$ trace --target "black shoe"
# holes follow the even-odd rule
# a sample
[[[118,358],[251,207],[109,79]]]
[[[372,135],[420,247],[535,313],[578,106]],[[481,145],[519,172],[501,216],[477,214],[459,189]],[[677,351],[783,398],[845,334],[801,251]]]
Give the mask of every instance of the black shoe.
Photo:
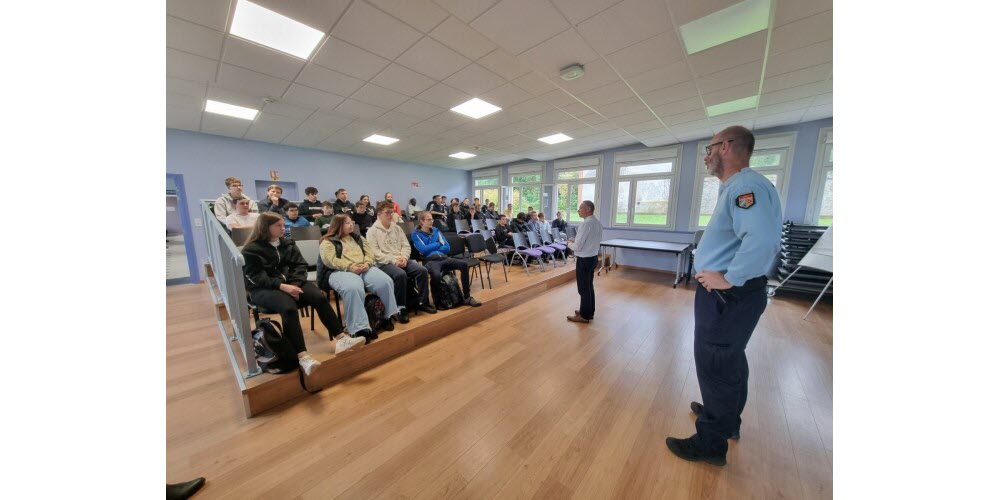
[[[480,302],[473,297],[471,296],[470,296],[465,298],[463,304],[466,305],[474,307],[478,307],[482,305],[481,302]]]
[[[702,416],[704,412],[704,408],[702,404],[697,402],[692,401],[690,405],[691,411],[698,417]],[[729,439],[740,440],[740,430],[736,429],[730,434]]]
[[[408,310],[404,308],[399,311],[398,315],[398,319],[399,323],[404,324],[406,324],[410,322],[409,315],[407,311]]]
[[[393,331],[394,329],[394,324],[393,317],[388,317],[390,318],[386,318],[381,322],[381,326],[382,330],[387,331]]]
[[[355,337],[362,337],[366,339],[366,345],[377,339],[377,335],[370,329],[366,328],[350,336]]]
[[[194,480],[182,483],[166,485],[166,500],[186,500],[192,496],[204,485],[205,480],[202,476]]]
[[[422,312],[424,312],[430,314],[435,314],[437,313],[437,309],[428,304],[419,304],[418,309]]]
[[[697,434],[687,439],[680,439],[669,436],[666,440],[666,444],[669,450],[679,457],[685,460],[694,462],[703,461],[712,465],[722,466],[726,465],[726,452],[709,452],[699,447],[695,440]]]

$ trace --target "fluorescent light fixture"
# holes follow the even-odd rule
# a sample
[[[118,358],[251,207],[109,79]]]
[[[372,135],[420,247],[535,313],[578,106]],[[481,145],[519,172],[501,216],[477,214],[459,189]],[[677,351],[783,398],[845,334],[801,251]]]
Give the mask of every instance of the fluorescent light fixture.
[[[399,139],[384,136],[376,134],[374,134],[364,139],[365,143],[366,142],[374,143],[382,145],[390,145],[398,141]]]
[[[548,144],[555,144],[571,140],[573,138],[561,133],[559,133],[550,136],[544,137],[538,139],[539,141],[544,142]]]
[[[685,24],[680,27],[680,32],[688,55],[696,53],[766,29],[769,21],[771,0],[745,0],[731,6]]]
[[[501,108],[477,98],[472,99],[451,109],[453,111],[468,116],[474,119],[478,119],[501,110]]]
[[[757,106],[759,97],[758,95],[748,97],[726,102],[707,107],[706,110],[708,116],[711,117],[754,108]]]
[[[246,0],[239,0],[230,30],[231,34],[288,54],[292,55],[301,59],[307,59],[323,37],[324,33],[306,25]]]
[[[254,120],[258,114],[258,110],[234,105],[212,100],[206,100],[205,111],[208,112],[248,120]]]
[[[458,159],[466,159],[471,158],[477,156],[477,155],[464,152],[459,152],[449,155],[449,157],[450,157]]]

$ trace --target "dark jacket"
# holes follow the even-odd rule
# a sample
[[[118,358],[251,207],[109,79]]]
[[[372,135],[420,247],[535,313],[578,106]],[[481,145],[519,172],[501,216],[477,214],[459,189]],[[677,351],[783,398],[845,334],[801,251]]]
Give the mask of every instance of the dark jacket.
[[[354,215],[354,204],[350,201],[341,201],[338,199],[333,199],[333,215],[344,213],[350,215]]]
[[[551,225],[556,228],[560,231],[565,232],[567,227],[567,221],[564,219],[555,219],[551,221]]]
[[[521,222],[516,219],[514,219],[509,222],[510,231],[513,232],[525,233],[529,231],[528,227],[527,222]]]
[[[299,212],[300,216],[305,217],[310,221],[313,221],[317,218],[322,215],[322,202],[318,200],[314,202],[304,200],[299,205]]]
[[[498,224],[494,230],[494,240],[497,245],[500,246],[508,244],[509,234],[509,227],[502,225]]]
[[[448,227],[451,232],[457,232],[455,221],[458,220],[468,220],[468,215],[464,212],[460,210],[458,213],[454,212],[449,209],[448,213],[447,222]]]
[[[266,198],[258,202],[258,207],[261,213],[270,211],[284,216],[285,212],[283,207],[289,202],[286,199],[279,197],[279,201],[277,205],[273,204],[269,198]]]
[[[293,240],[280,237],[277,249],[268,242],[252,241],[243,248],[242,253],[245,261],[244,274],[246,285],[248,291],[259,288],[266,289],[278,289],[280,285],[286,283],[301,287],[307,280],[307,264]]]
[[[373,225],[376,219],[373,211],[369,206],[369,209],[363,212],[355,212],[352,216],[355,223],[359,226],[359,230],[362,235],[367,234],[367,230]]]

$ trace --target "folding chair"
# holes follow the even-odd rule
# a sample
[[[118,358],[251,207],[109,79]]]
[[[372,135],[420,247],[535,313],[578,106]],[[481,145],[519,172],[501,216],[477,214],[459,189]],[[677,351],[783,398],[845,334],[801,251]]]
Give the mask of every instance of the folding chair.
[[[315,240],[319,240],[322,236],[322,231],[320,227],[311,225],[307,227],[290,227],[290,236],[294,241]],[[307,260],[307,262],[311,260]]]
[[[490,230],[495,230],[496,227],[498,223],[496,219],[486,219],[485,222],[486,228]]]
[[[554,247],[543,245],[540,238],[538,234],[533,231],[527,231],[527,236],[530,246],[543,252],[545,255],[553,257],[553,267],[555,267],[554,256],[556,250]]]
[[[562,243],[554,242],[550,232],[542,235],[541,241],[544,246],[547,246],[555,249],[557,253],[561,254],[565,264],[568,264],[568,261],[566,253],[567,246]]]
[[[468,220],[459,219],[455,221],[455,231],[459,234],[467,234],[472,232]]]
[[[486,227],[483,221],[483,220],[478,219],[474,219],[470,221],[471,225],[472,231],[477,232],[478,232],[483,229],[486,229]]]
[[[486,263],[487,279],[492,289],[490,274],[492,264],[500,263],[504,271],[505,282],[509,282],[507,275],[506,266],[507,260],[505,256],[499,252],[495,242],[492,237],[486,238],[483,233],[487,233],[489,231],[484,229],[480,233],[475,235],[477,240],[482,239],[486,254],[479,257],[481,261]],[[471,236],[468,240],[471,250],[474,244]]]
[[[472,271],[481,270],[480,262],[478,258],[472,257],[466,251],[466,238],[454,233],[449,233],[445,235],[450,247],[449,256],[466,262]],[[485,283],[480,272],[481,288],[485,290]],[[470,235],[475,233],[469,233]]]
[[[527,274],[531,274],[525,258],[534,257],[539,260],[543,272],[545,268],[541,258],[544,253],[538,249],[531,248],[524,233],[513,232],[511,235],[515,246],[514,250],[515,254],[510,263],[513,264],[513,259],[519,257],[522,261],[523,266]]]

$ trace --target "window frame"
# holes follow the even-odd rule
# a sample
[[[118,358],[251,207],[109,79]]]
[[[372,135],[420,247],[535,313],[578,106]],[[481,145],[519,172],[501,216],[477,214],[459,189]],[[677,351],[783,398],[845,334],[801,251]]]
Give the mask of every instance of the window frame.
[[[787,195],[789,187],[789,180],[794,152],[797,132],[782,132],[755,137],[755,147],[754,155],[764,152],[780,151],[783,157],[778,167],[752,168],[763,175],[778,173],[779,184],[776,188],[778,192],[782,207],[786,206]],[[706,155],[704,149],[711,143],[711,137],[697,143],[696,172],[689,221],[689,229],[694,230],[704,229],[708,226],[700,226],[700,216],[702,191],[705,178],[711,177],[704,165]]]
[[[560,211],[559,206],[560,202],[559,191],[559,186],[565,184],[568,190],[581,184],[594,184],[594,196],[595,214],[600,214],[600,195],[603,161],[603,155],[598,154],[585,157],[554,161],[553,186],[553,201],[551,214],[547,214],[548,220],[555,220],[555,211]],[[560,180],[558,174],[568,172],[577,172],[585,170],[596,170],[596,177],[584,179],[570,179]],[[567,222],[583,222],[576,220],[572,220],[569,214],[576,214],[576,207],[568,207],[564,217]]]
[[[828,152],[833,150],[833,127],[827,127],[821,128],[817,140],[817,147],[807,207],[805,223],[811,225],[818,225],[822,206],[824,186],[827,171],[833,173],[833,160],[827,162]]]
[[[663,230],[675,230],[677,226],[677,212],[679,187],[683,158],[683,149],[681,144],[671,146],[618,152],[614,156],[613,169],[612,206],[609,227],[622,228]],[[666,212],[667,222],[663,224],[642,224],[634,222],[635,213],[635,203],[637,183],[641,181],[669,179],[668,205]],[[629,175],[621,175],[622,168],[630,166],[664,162],[669,160],[672,164],[670,173],[660,173]],[[619,183],[629,181],[629,189],[628,210],[625,223],[617,223],[619,192]]]
[[[541,162],[533,162],[509,166],[507,170],[507,174],[505,178],[508,191],[509,198],[504,201],[504,210],[507,203],[512,203],[514,190],[519,188],[530,187],[537,187],[539,194],[539,205],[536,209],[540,209],[544,200],[543,191],[545,172],[545,164]],[[528,183],[520,183],[514,182],[514,177],[524,175],[534,175],[536,174],[540,177],[537,183],[532,182]],[[514,207],[512,216],[516,216],[518,207]]]
[[[493,168],[474,171],[472,175],[472,183],[473,197],[479,197],[481,202],[485,203],[484,191],[489,190],[496,190],[498,199],[493,199],[489,200],[499,205],[501,204],[500,195],[501,197],[501,183],[502,173],[500,168]],[[475,181],[482,179],[490,179],[495,177],[496,183],[487,185],[477,186]]]

